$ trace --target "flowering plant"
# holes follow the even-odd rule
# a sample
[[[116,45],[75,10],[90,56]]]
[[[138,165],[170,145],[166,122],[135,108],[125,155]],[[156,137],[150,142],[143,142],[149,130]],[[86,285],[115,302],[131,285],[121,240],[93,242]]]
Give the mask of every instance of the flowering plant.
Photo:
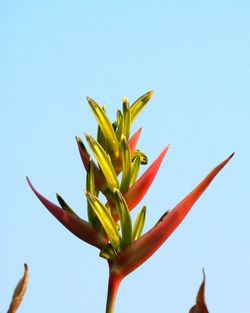
[[[131,106],[124,96],[122,110],[117,110],[117,118],[114,123],[110,122],[104,108],[98,105],[94,100],[87,98],[88,103],[98,123],[97,140],[85,132],[85,137],[92,153],[96,160],[95,162],[80,138],[76,138],[78,147],[83,164],[87,172],[86,183],[86,192],[88,221],[84,220],[77,215],[58,193],[57,197],[60,207],[49,201],[36,190],[27,177],[29,185],[39,199],[50,212],[70,231],[79,238],[99,249],[101,257],[107,260],[109,268],[109,282],[106,309],[106,313],[114,312],[114,306],[117,290],[122,279],[141,265],[158,249],[180,224],[194,204],[205,190],[217,174],[228,162],[232,158],[233,154],[211,171],[199,185],[171,210],[163,214],[155,225],[147,233],[142,234],[146,216],[146,206],[140,210],[133,226],[130,213],[139,203],[147,192],[157,173],[164,157],[168,150],[168,144],[148,169],[138,178],[140,167],[147,164],[147,156],[136,148],[141,132],[141,128],[130,137],[131,127],[136,118],[153,96],[154,92],[150,91],[138,99]],[[106,203],[102,202],[99,197],[100,193],[106,197]]]

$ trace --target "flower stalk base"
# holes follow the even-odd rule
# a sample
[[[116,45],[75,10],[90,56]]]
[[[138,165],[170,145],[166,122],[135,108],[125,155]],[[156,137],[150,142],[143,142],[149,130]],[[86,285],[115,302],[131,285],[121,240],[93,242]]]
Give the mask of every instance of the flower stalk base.
[[[109,278],[108,289],[107,299],[106,306],[106,313],[114,313],[115,302],[118,289],[122,278],[110,272]]]

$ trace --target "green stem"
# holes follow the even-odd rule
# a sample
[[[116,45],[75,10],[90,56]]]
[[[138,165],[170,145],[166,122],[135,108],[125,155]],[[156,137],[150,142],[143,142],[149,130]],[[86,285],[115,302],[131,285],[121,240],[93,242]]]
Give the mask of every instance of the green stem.
[[[116,274],[112,273],[111,269],[109,275],[109,277],[108,290],[106,306],[106,313],[114,313],[114,309],[116,297],[118,289],[119,286],[122,279],[121,277]]]

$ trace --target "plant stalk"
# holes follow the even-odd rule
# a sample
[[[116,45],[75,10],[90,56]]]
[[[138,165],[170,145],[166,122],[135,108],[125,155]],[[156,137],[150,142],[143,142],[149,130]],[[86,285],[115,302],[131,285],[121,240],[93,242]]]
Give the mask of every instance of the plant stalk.
[[[122,279],[123,278],[119,275],[115,274],[111,271],[111,265],[110,268],[109,276],[108,289],[106,306],[106,313],[114,313],[114,309],[116,297],[118,289],[119,286]]]

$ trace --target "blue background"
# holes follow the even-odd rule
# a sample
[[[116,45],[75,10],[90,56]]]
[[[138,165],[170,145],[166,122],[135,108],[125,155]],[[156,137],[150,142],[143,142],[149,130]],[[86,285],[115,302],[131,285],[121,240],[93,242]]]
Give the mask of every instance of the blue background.
[[[104,312],[108,273],[106,261],[98,257],[98,250],[82,242],[66,230],[47,211],[28,188],[25,178],[27,174],[41,193],[54,201],[56,191],[82,216],[86,218],[86,203],[84,195],[85,175],[78,153],[74,137],[86,131],[95,136],[96,123],[85,99],[88,95],[101,104],[106,103],[109,116],[113,120],[125,94],[131,102],[149,90],[155,90],[155,97],[134,124],[133,130],[143,126],[139,148],[147,154],[151,163],[168,142],[171,146],[152,188],[138,207],[148,206],[146,230],[150,228],[166,210],[174,207],[216,165],[235,151],[235,156],[219,175],[182,224],[160,250],[142,266],[123,281],[117,298],[116,312],[169,312],[173,313],[188,312],[193,303],[202,278],[202,266],[207,274],[206,296],[209,310],[214,313],[250,312],[249,294],[250,269],[250,200],[249,158],[250,148],[249,134],[250,66],[250,6],[249,1],[108,1],[13,1],[1,0],[0,5],[0,56],[1,150],[0,245],[1,249],[0,268],[0,312],[6,312],[15,286],[23,271],[23,263],[27,262],[30,269],[29,288],[19,312],[61,312]]]

